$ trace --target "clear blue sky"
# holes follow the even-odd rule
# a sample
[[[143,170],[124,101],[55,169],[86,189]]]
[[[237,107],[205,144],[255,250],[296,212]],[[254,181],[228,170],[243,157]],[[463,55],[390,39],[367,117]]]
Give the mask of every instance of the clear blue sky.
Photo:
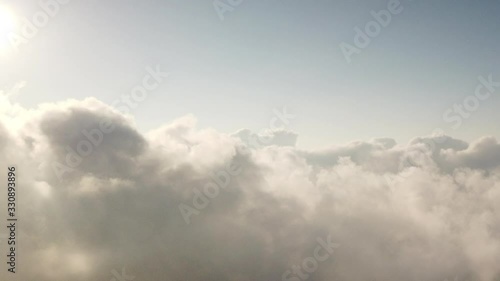
[[[9,52],[0,58],[0,89],[8,89],[22,80],[28,84],[16,98],[19,103],[29,107],[44,102],[92,96],[109,103],[130,91],[145,75],[145,67],[159,65],[172,76],[133,112],[141,130],[149,130],[186,114],[195,114],[201,127],[213,127],[228,134],[240,128],[259,129],[268,125],[273,109],[285,106],[297,116],[289,128],[299,133],[299,146],[312,147],[376,137],[391,137],[406,143],[411,137],[429,134],[436,127],[444,128],[447,134],[468,140],[485,135],[500,136],[499,123],[500,89],[486,101],[455,131],[442,119],[443,112],[474,92],[478,77],[491,75],[500,82],[500,33],[500,1],[419,1],[401,0],[402,12],[393,16],[391,21],[351,63],[347,63],[339,47],[341,41],[352,44],[356,26],[362,27],[373,18],[369,11],[386,9],[388,1],[297,1],[244,1],[220,21],[211,1],[121,1],[71,0],[17,53]],[[1,1],[20,18],[29,18],[40,9],[38,1]]]

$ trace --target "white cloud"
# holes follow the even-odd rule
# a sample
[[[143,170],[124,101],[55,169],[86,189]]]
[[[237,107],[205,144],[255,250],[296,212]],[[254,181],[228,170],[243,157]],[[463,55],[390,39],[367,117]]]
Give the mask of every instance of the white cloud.
[[[317,238],[330,236],[341,245],[307,280],[451,280],[458,276],[459,280],[499,281],[500,237],[500,144],[494,138],[485,137],[470,144],[450,137],[424,137],[415,139],[407,145],[399,145],[390,139],[375,139],[314,151],[305,151],[295,147],[296,134],[284,131],[270,132],[272,142],[242,151],[245,142],[240,139],[254,135],[251,131],[240,131],[232,136],[209,129],[197,129],[195,117],[187,116],[143,135],[135,127],[132,120],[95,99],[43,105],[36,109],[2,112],[0,128],[1,162],[19,167],[20,224],[19,277],[23,280],[111,280],[111,271],[124,268],[138,280],[282,280],[282,274],[305,259],[317,246]],[[241,171],[187,226],[178,208],[178,204],[191,202],[194,190],[213,180],[211,174],[223,170],[229,161],[241,167]],[[75,147],[85,136],[80,132],[97,128],[101,120],[109,120],[116,126],[93,151],[59,181],[52,168],[54,162],[64,163],[68,147]],[[3,281],[7,273],[2,269],[0,276]],[[15,118],[18,125],[8,124]],[[5,172],[0,176],[5,183]]]

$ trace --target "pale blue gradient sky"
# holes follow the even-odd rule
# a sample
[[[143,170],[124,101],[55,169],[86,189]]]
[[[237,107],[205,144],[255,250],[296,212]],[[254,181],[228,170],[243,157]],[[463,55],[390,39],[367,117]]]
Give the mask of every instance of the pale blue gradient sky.
[[[355,26],[363,27],[372,17],[369,11],[385,9],[388,1],[245,1],[221,21],[217,15],[211,1],[118,1],[74,0],[66,4],[50,23],[16,53],[0,58],[0,89],[8,89],[21,80],[28,83],[15,100],[26,106],[72,98],[80,99],[91,96],[110,103],[140,82],[148,65],[159,65],[172,76],[133,112],[141,130],[149,130],[186,114],[193,113],[202,127],[211,127],[229,133],[241,128],[259,129],[268,126],[273,109],[285,106],[297,116],[289,128],[299,133],[299,147],[313,147],[376,137],[391,137],[403,143],[415,136],[430,134],[435,127],[442,127],[447,134],[468,140],[485,135],[500,136],[499,123],[500,89],[485,102],[455,131],[441,117],[445,110],[474,92],[478,76],[491,74],[500,82],[499,47],[500,5],[499,1],[416,1],[402,0],[403,12],[394,16],[392,22],[348,65],[339,48],[341,42],[353,43]],[[38,1],[1,1],[21,17],[30,17],[38,8]]]

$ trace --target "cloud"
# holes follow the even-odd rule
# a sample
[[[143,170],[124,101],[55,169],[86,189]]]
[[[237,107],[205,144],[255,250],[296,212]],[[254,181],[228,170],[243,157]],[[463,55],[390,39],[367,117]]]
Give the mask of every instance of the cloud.
[[[231,135],[196,127],[196,118],[188,116],[172,121],[158,129],[143,134],[136,128],[131,117],[123,115],[97,99],[89,99],[42,105],[35,109],[25,109],[17,105],[16,110],[3,109],[0,119],[1,162],[18,168],[19,200],[19,277],[23,280],[111,280],[123,268],[138,280],[281,280],[286,270],[291,270],[288,280],[302,280],[292,269],[303,268],[303,262],[317,248],[319,238],[329,237],[341,246],[312,273],[302,272],[310,280],[452,280],[499,280],[500,235],[500,143],[490,136],[469,143],[446,136],[416,138],[405,146],[389,138],[362,141],[311,151],[295,147],[297,134],[283,130],[269,131],[263,137],[243,129]],[[180,203],[195,209],[188,225],[179,209]],[[91,154],[79,155],[78,148],[84,141],[91,143]],[[205,188],[215,188],[219,184],[217,196],[207,197]],[[58,177],[54,162],[66,168]],[[269,140],[252,145],[248,138]],[[81,159],[69,166],[67,159],[74,160],[78,155]],[[239,173],[229,174],[231,167],[238,167]],[[9,275],[2,269],[0,276],[3,280]],[[7,198],[1,196],[2,207]],[[4,184],[6,174],[0,175]],[[196,202],[204,206],[197,209]]]

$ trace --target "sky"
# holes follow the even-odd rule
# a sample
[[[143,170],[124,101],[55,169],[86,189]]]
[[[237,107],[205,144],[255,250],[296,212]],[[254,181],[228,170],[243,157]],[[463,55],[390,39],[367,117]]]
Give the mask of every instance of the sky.
[[[500,72],[496,60],[499,54],[497,30],[500,5],[495,1],[472,2],[468,1],[408,1],[401,1],[402,12],[392,16],[391,20],[360,54],[354,54],[349,64],[339,46],[342,42],[353,44],[356,27],[363,27],[374,18],[369,12],[387,9],[387,1],[245,1],[223,14],[222,21],[211,1],[73,1],[63,4],[58,12],[28,43],[20,45],[18,52],[9,52],[1,58],[0,88],[7,89],[22,81],[27,83],[16,100],[29,108],[43,102],[92,96],[109,103],[128,93],[143,77],[146,67],[159,65],[161,69],[171,74],[168,80],[152,93],[133,113],[141,129],[150,130],[181,115],[192,114],[200,119],[201,125],[230,133],[243,127],[257,131],[266,126],[273,109],[286,107],[297,116],[289,127],[300,134],[298,145],[304,147],[325,146],[347,142],[354,139],[365,140],[377,136],[391,136],[404,143],[416,136],[429,134],[436,128],[442,128],[447,134],[471,140],[487,133],[498,137],[499,131],[496,125],[500,117],[495,110],[500,104],[499,95],[494,95],[456,130],[441,117],[445,111],[474,92],[479,76],[493,75],[494,79],[500,80]],[[41,6],[37,1],[2,1],[19,18],[31,18]]]
[[[500,281],[500,129],[500,121],[499,16],[499,1],[416,1],[406,0],[284,1],[230,0],[192,1],[0,0],[0,176],[0,218],[17,218],[16,222],[0,220],[0,280],[79,281],[205,280],[222,281],[324,281],[420,280],[431,281]]]

